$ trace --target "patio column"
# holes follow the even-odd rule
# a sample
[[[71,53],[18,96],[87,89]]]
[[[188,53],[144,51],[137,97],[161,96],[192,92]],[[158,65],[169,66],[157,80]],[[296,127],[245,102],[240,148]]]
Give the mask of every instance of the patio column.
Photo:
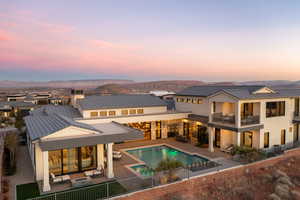
[[[168,137],[168,132],[167,121],[162,121],[162,139],[164,139]]]
[[[157,122],[153,121],[151,123],[151,140],[156,140],[156,123]]]
[[[210,152],[214,152],[214,147],[213,143],[214,139],[214,128],[210,127],[208,128],[209,134],[209,150]]]
[[[237,146],[241,146],[241,132],[236,132],[236,144]]]
[[[114,177],[113,166],[113,143],[109,143],[108,145],[107,143],[107,178],[112,178]]]
[[[260,129],[258,133],[259,135],[259,143],[258,147],[259,149],[263,149],[264,147],[264,129]]]
[[[235,124],[237,128],[241,127],[241,104],[239,101],[235,103]]]
[[[49,182],[49,168],[48,155],[48,151],[43,151],[43,178],[43,192],[46,192],[51,190]]]
[[[99,169],[102,168],[104,169],[104,156],[105,158],[104,153],[104,144],[97,144],[97,162],[98,166],[97,166]]]

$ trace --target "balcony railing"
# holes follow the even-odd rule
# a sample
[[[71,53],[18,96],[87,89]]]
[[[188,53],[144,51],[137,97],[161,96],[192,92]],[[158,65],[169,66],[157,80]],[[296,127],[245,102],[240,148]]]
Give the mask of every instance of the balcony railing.
[[[246,117],[242,117],[241,121],[241,125],[244,126],[256,124],[259,124],[260,122],[260,116],[244,116]]]
[[[228,124],[234,125],[235,123],[235,116],[233,115],[234,116],[230,115],[224,115],[221,113],[214,113],[213,115],[212,113],[212,118],[213,122]]]

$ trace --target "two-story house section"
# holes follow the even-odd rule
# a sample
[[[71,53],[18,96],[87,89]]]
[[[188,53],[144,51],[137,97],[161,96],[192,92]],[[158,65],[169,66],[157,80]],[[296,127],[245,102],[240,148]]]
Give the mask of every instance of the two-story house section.
[[[244,146],[260,149],[265,148],[269,148],[275,145],[288,145],[293,143],[299,141],[299,103],[300,89],[284,89],[276,90],[263,86],[197,86],[188,88],[177,94],[176,99],[176,109],[179,111],[189,111],[193,113],[188,118],[189,123],[193,123],[197,121],[208,128],[209,151],[214,151],[214,147],[225,148],[231,145]]]

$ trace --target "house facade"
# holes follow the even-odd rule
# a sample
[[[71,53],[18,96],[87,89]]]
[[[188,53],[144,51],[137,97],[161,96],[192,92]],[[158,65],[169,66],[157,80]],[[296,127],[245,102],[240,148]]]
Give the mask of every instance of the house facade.
[[[104,168],[106,177],[114,178],[113,163],[113,144],[135,140],[152,140],[163,139],[176,136],[184,138],[193,144],[202,143],[207,143],[208,148],[212,153],[215,148],[225,148],[231,145],[244,146],[260,149],[273,147],[275,145],[286,145],[300,140],[299,132],[300,113],[299,104],[300,90],[276,90],[263,86],[196,86],[183,90],[175,95],[175,108],[169,109],[166,101],[152,95],[123,95],[101,96],[85,96],[81,90],[72,90],[71,99],[71,105],[48,105],[35,109],[25,120],[27,128],[28,145],[35,173],[36,180],[42,183],[43,191],[51,190],[49,174],[60,175],[79,173],[89,170],[100,168]]]
[[[209,138],[209,147],[210,151],[214,151],[214,147],[224,148],[230,145],[245,146],[259,149],[272,147],[275,145],[288,145],[293,143],[299,141],[299,102],[300,90],[296,89],[274,90],[264,86],[196,86],[185,90],[177,94],[176,99],[176,109],[180,111],[184,110],[193,112],[189,121],[192,121],[198,118],[201,123],[208,128]]]

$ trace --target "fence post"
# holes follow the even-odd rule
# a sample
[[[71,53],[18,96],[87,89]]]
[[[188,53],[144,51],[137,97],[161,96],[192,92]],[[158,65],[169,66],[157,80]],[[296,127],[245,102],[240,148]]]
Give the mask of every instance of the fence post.
[[[106,183],[107,187],[107,200],[109,197],[109,183]]]

